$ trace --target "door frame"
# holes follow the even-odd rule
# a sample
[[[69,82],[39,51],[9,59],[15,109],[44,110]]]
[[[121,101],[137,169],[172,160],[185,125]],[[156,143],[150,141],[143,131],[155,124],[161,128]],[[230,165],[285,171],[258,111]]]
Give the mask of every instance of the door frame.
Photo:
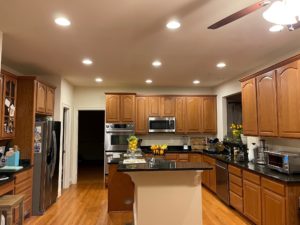
[[[79,131],[78,133],[79,119],[79,111],[104,111],[105,113],[105,108],[99,107],[75,107],[74,111],[74,115],[73,119],[74,123],[74,128],[72,134],[72,148],[73,150],[71,156],[71,183],[73,184],[77,184],[78,178],[78,137]]]

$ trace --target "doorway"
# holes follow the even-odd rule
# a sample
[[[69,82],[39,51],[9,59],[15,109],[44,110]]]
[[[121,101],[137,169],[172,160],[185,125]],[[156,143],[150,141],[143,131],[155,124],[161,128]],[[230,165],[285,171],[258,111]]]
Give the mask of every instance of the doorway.
[[[105,116],[105,110],[92,110],[94,111],[86,110],[80,110],[78,116],[78,178],[79,182],[83,181],[97,178],[101,179],[103,177],[104,163],[104,138]]]
[[[227,105],[227,135],[228,137],[232,137],[232,133],[230,128],[232,124],[236,124],[241,125],[242,123],[242,98],[241,93],[239,93],[226,97]]]

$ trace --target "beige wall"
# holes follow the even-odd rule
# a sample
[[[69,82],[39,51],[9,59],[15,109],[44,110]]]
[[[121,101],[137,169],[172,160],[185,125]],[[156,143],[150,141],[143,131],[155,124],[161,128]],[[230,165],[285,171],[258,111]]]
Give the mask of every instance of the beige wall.
[[[1,67],[2,55],[2,48],[3,38],[3,34],[0,30],[0,69],[1,71]]]

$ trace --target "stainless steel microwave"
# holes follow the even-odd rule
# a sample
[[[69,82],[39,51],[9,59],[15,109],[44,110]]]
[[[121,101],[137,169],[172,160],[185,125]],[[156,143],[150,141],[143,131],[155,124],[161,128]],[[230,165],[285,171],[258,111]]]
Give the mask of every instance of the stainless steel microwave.
[[[269,168],[274,169],[280,172],[288,174],[299,173],[300,173],[300,155],[299,153],[295,153],[284,151],[278,152],[268,151],[266,152],[267,156],[267,164]]]
[[[176,129],[176,121],[175,117],[149,117],[148,124],[149,129],[149,133],[175,133]]]

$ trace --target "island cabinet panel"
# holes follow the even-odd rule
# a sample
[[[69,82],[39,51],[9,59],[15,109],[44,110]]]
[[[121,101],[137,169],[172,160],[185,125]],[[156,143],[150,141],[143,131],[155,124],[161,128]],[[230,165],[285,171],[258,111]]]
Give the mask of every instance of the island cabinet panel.
[[[120,118],[122,122],[134,122],[135,120],[135,96],[133,95],[121,95],[121,100],[120,104],[121,104]]]
[[[47,87],[46,98],[46,114],[52,115],[54,114],[54,110],[55,96],[55,89],[50,87]]]
[[[275,71],[271,71],[261,75],[256,78],[257,86],[257,96],[258,118],[258,125],[259,135],[264,136],[278,136],[278,129],[277,104],[276,79],[276,75]]]
[[[135,132],[138,134],[147,134],[148,132],[148,97],[136,97],[136,117]]]
[[[279,136],[283,137],[300,138],[300,118],[299,114],[300,110],[300,71],[299,60],[277,69],[277,86],[279,113]]]
[[[257,109],[256,88],[256,80],[257,79],[253,78],[248,80],[241,83],[242,93],[242,107],[243,127],[243,133],[246,135],[256,135],[258,134],[257,113]]]
[[[185,125],[186,115],[186,98],[184,97],[176,97],[176,133],[186,133]]]
[[[106,95],[106,122],[120,122],[120,95]]]
[[[39,113],[45,113],[46,111],[46,100],[47,90],[47,86],[45,84],[38,82],[37,81],[37,85],[36,102],[36,112]]]
[[[217,110],[216,101],[216,97],[212,96],[210,97],[203,97],[203,132],[206,133],[216,133],[217,131]]]
[[[160,97],[160,116],[173,117],[175,116],[176,102],[176,97],[166,96],[164,97]]]
[[[149,105],[148,109],[149,111],[149,116],[154,117],[159,117],[160,115],[160,97],[155,96],[151,96],[150,98],[149,96]]]
[[[244,201],[244,215],[247,217],[256,224],[260,225],[262,220],[261,203],[261,189],[260,185],[258,185],[247,180],[243,180],[243,191],[244,197],[243,195]]]
[[[186,97],[186,131],[189,133],[199,133],[203,132],[203,119],[202,121],[203,113],[203,98],[201,97]]]

